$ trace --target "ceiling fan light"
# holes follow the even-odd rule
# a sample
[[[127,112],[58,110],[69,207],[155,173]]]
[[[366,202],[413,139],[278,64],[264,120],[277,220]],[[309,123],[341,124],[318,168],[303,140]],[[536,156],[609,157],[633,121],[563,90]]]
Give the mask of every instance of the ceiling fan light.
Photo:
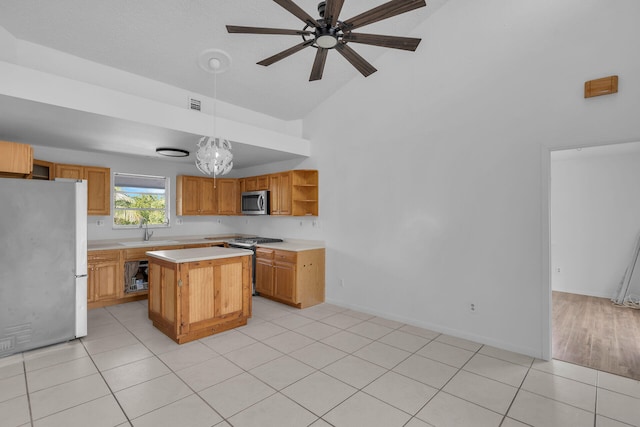
[[[325,34],[317,37],[315,41],[318,47],[328,49],[332,48],[336,46],[338,42],[337,37],[334,36],[329,34]]]

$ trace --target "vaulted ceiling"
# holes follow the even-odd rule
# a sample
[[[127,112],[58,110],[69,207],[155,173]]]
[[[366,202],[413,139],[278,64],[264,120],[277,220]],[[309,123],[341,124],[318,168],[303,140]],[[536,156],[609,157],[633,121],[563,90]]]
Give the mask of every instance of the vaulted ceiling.
[[[229,24],[247,26],[301,29],[305,24],[274,1],[260,0],[55,0],[2,0],[0,7],[0,24],[15,37],[197,93],[213,96],[213,76],[198,67],[198,57],[203,50],[214,48],[223,50],[231,56],[232,64],[229,70],[218,77],[217,99],[284,120],[301,119],[327,97],[353,78],[363,78],[338,52],[330,52],[322,81],[308,82],[316,49],[306,49],[267,67],[259,66],[257,62],[299,43],[301,36],[228,34],[225,26]],[[421,37],[411,32],[438,9],[447,0],[431,0],[425,7],[363,27],[362,32],[390,35]],[[382,0],[346,0],[339,18],[347,19],[386,2]],[[355,43],[352,48],[375,66],[375,60],[388,49]],[[312,16],[318,16],[317,7],[319,0],[296,0],[296,4]]]

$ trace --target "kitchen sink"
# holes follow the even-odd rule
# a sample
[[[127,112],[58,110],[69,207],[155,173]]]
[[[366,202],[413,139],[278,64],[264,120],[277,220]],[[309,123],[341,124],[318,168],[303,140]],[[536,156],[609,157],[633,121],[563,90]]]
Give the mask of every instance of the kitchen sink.
[[[148,241],[135,241],[123,242],[119,242],[120,245],[133,247],[134,246],[158,246],[178,244],[180,242],[173,240],[150,240]]]

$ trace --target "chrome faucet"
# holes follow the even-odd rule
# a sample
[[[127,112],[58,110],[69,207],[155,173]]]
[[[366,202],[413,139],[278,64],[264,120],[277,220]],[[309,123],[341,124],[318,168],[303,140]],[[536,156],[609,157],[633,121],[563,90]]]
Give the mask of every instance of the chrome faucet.
[[[141,218],[140,223],[140,228],[142,228],[144,224],[144,233],[143,240],[145,241],[149,241],[153,234],[153,230],[152,232],[149,232],[148,227],[148,222],[145,218]]]

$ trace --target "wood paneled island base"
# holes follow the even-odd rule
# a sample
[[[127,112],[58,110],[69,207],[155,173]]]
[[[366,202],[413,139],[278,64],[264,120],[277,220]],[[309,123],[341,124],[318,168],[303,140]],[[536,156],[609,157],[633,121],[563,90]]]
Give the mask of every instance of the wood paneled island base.
[[[244,325],[251,316],[251,260],[252,252],[247,250],[216,247],[146,252],[149,257],[149,316],[154,326],[176,342],[181,344]]]

